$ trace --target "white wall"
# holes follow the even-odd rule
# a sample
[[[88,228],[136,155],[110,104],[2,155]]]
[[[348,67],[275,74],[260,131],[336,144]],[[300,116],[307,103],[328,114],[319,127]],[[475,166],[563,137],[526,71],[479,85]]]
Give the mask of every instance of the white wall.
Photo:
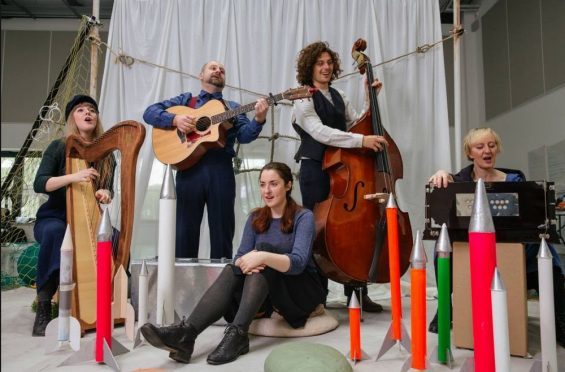
[[[468,130],[475,127],[491,127],[501,136],[503,144],[503,153],[497,158],[497,165],[502,167],[520,169],[528,176],[528,152],[544,145],[550,146],[565,139],[565,86],[561,86],[546,94],[531,100],[489,120],[485,121],[482,40],[481,27],[476,32],[471,31],[471,25],[493,5],[494,1],[485,1],[478,13],[464,13],[462,20],[465,31],[462,41],[461,55],[462,65],[462,121],[461,136],[464,137]],[[451,151],[462,151],[462,167],[469,164],[464,155],[462,149],[456,150]],[[460,166],[454,165],[453,170],[458,170]],[[452,159],[455,159],[455,153],[452,153]]]
[[[522,105],[512,111],[490,120],[485,124],[491,127],[503,138],[503,152],[500,157],[499,163],[505,167],[522,169],[528,176],[528,152],[544,145],[551,146],[565,139],[565,87],[562,87],[553,91],[545,96]]]

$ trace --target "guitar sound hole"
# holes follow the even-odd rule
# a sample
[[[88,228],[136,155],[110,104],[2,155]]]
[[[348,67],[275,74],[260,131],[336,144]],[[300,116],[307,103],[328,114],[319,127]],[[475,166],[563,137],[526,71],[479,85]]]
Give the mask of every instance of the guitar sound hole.
[[[211,119],[208,117],[201,117],[197,120],[196,125],[196,131],[199,132],[203,132],[207,131],[211,124]]]

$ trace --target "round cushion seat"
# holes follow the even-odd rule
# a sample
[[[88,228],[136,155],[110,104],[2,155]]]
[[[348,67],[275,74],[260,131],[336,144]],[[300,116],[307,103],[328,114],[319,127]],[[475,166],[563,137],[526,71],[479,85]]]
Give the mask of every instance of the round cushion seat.
[[[352,372],[353,370],[346,357],[334,348],[326,345],[315,343],[298,341],[286,343],[276,347],[268,356],[265,361],[264,368],[264,372],[286,372],[290,371],[297,372]]]
[[[323,305],[320,304],[316,310],[311,314],[303,328],[293,329],[280,314],[274,311],[270,318],[261,318],[253,320],[247,333],[255,335],[273,337],[299,337],[319,335],[334,330],[339,324],[337,320],[324,309]]]

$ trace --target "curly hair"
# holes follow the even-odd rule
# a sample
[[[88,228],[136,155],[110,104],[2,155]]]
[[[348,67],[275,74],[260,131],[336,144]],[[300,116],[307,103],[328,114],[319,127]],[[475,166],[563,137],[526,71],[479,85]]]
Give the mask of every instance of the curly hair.
[[[337,53],[330,49],[328,43],[320,41],[308,45],[299,52],[297,60],[297,67],[296,65],[297,73],[296,78],[299,84],[309,86],[313,86],[312,78],[314,66],[322,53],[324,52],[328,52],[333,61],[334,66],[331,81],[337,79],[342,70],[340,66],[340,59],[338,53]]]

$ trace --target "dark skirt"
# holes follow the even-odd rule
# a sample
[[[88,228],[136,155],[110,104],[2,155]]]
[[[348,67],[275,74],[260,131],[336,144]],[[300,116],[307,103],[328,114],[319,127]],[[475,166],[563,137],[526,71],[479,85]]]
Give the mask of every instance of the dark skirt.
[[[309,316],[315,309],[318,305],[323,303],[325,298],[325,292],[320,281],[320,278],[317,272],[306,270],[298,275],[286,275],[273,269],[267,267],[258,275],[263,275],[268,283],[269,293],[265,301],[259,309],[259,313],[264,313],[263,317],[270,317],[273,311],[277,311],[289,324],[292,328],[300,328],[304,326]],[[234,275],[241,279],[236,290],[232,295],[232,304],[223,316],[227,322],[232,322],[238,310],[242,295],[244,283],[247,276],[236,265],[230,265],[233,271]]]

